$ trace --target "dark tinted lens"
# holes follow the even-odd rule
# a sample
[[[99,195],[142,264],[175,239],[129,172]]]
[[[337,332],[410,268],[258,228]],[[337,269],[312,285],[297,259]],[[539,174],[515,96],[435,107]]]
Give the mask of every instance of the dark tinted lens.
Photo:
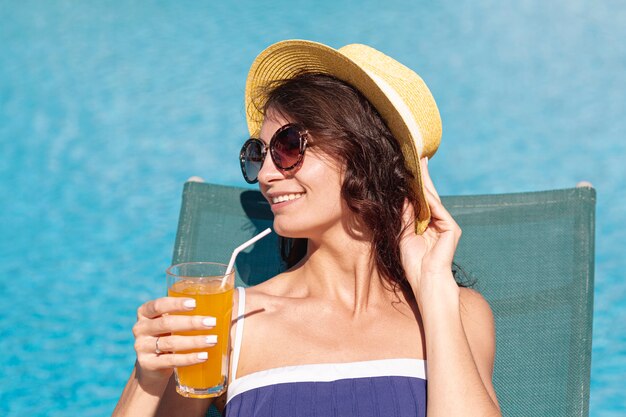
[[[248,141],[244,146],[242,153],[242,166],[244,173],[244,175],[248,181],[256,181],[264,160],[262,146],[258,141]]]
[[[290,126],[278,132],[270,145],[270,151],[275,164],[282,169],[291,169],[299,162],[301,149],[301,139],[300,130],[294,126]]]

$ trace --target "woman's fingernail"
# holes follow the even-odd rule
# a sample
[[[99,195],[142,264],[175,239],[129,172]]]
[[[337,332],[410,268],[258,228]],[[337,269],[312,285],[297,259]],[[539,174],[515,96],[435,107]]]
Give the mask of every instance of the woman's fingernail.
[[[425,157],[426,161],[426,165],[428,165],[429,159],[428,157]]]
[[[218,336],[216,335],[209,335],[205,337],[205,343],[209,345],[213,345],[217,343]]]
[[[207,317],[203,319],[202,320],[202,324],[207,327],[215,327],[216,323],[216,318],[214,317]]]
[[[208,352],[200,352],[197,354],[197,358],[200,360],[207,360],[208,358]]]
[[[194,299],[188,299],[183,302],[183,306],[187,309],[192,309],[196,307],[196,300]]]

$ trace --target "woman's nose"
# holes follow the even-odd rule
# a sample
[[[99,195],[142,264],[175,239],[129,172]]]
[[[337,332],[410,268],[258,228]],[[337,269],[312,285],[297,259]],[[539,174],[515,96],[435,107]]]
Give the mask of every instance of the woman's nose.
[[[274,180],[280,179],[284,178],[283,172],[278,169],[274,163],[268,150],[258,175],[258,181],[264,183],[268,183]]]

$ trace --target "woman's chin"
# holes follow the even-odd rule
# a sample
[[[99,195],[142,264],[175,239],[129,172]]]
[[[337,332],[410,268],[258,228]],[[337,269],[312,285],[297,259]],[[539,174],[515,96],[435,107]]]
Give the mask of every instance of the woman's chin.
[[[300,219],[300,221],[294,221],[293,218],[287,222],[286,219],[280,219],[278,215],[274,218],[273,227],[274,231],[280,236],[286,238],[309,238],[319,232],[320,227],[310,224],[308,225]]]
[[[329,231],[333,230],[340,226],[341,223],[339,219],[334,218],[329,221],[310,221],[315,219],[308,219],[304,216],[300,216],[298,220],[283,218],[280,216],[274,216],[273,229],[275,233],[282,237],[295,239],[298,238],[303,238],[314,239],[318,236],[328,235]]]
[[[307,236],[304,230],[299,229],[279,224],[281,223],[274,222],[273,228],[276,234],[284,238],[306,238]]]

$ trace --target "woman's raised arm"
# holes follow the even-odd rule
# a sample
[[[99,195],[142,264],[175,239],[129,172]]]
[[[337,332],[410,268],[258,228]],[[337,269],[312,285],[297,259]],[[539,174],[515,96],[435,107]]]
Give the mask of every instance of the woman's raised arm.
[[[424,325],[427,361],[427,413],[428,417],[457,416],[501,416],[500,410],[492,383],[492,376],[495,353],[495,337],[494,322],[490,307],[484,299],[476,292],[458,287],[454,279],[451,268],[454,255],[462,230],[443,206],[428,173],[427,160],[421,159],[421,170],[432,218],[427,230],[421,236],[415,235],[413,227],[407,227],[401,242],[401,251],[404,270],[414,292]],[[405,212],[405,224],[410,224],[414,218],[413,207],[407,205]]]

